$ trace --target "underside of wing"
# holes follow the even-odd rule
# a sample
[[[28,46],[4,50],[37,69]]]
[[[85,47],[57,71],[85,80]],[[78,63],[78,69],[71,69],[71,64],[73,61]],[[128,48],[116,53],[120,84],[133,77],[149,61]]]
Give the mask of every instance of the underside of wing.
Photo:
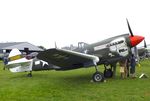
[[[99,58],[97,56],[89,55],[82,53],[72,51],[68,50],[60,49],[48,49],[48,50],[41,52],[37,55],[37,58],[48,62],[49,63],[54,65],[60,67],[59,70],[66,70],[79,68],[84,67],[95,65],[96,65],[96,64],[99,60]]]

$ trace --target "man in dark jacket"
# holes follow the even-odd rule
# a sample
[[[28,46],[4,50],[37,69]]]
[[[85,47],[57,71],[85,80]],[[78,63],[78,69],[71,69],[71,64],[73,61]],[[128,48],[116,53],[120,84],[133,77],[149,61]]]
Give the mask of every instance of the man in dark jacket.
[[[130,69],[131,77],[134,78],[135,78],[135,69],[136,63],[135,56],[132,54],[130,61],[130,67],[131,65]]]

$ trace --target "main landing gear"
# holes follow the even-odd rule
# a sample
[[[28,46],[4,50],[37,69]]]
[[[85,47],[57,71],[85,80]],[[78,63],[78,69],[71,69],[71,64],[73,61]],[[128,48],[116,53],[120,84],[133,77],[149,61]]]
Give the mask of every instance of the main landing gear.
[[[27,74],[27,77],[32,77],[32,71],[29,71],[31,72]]]
[[[109,65],[105,65],[104,63],[105,70],[104,71],[104,77],[109,78],[111,78],[113,76],[112,65],[110,68]]]
[[[95,66],[96,71],[93,75],[92,78],[94,82],[103,82],[104,81],[104,77],[103,73],[99,72],[97,66]]]

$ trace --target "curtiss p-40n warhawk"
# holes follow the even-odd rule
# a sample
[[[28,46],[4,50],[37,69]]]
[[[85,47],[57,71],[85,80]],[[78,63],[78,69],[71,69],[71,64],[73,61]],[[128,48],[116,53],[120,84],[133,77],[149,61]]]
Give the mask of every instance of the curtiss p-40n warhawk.
[[[48,63],[54,65],[49,69],[60,70],[70,70],[79,68],[95,66],[96,71],[93,75],[92,77],[93,81],[97,82],[101,82],[104,81],[104,77],[105,73],[104,73],[104,74],[98,71],[97,65],[105,64],[104,65],[106,68],[106,65],[110,65],[113,67],[106,76],[109,77],[116,74],[115,73],[116,63],[121,60],[128,58],[132,53],[131,52],[131,48],[134,47],[140,43],[144,38],[143,36],[133,35],[132,31],[129,24],[128,20],[127,19],[127,23],[129,30],[130,33],[116,36],[114,37],[109,38],[99,42],[91,44],[80,43],[78,47],[78,48],[72,50],[60,49],[56,48],[50,49],[40,52],[37,56],[38,59],[48,62]],[[43,70],[42,67],[37,70]],[[107,67],[106,69],[105,67],[105,71],[106,72]],[[32,67],[30,70],[32,71]]]

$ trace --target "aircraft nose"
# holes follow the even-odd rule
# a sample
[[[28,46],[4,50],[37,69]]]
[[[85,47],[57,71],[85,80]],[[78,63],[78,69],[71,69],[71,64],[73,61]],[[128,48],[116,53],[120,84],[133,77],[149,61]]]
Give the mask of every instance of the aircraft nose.
[[[132,47],[136,46],[137,45],[142,41],[144,40],[144,37],[143,36],[133,35],[135,36],[130,36],[130,42]]]

